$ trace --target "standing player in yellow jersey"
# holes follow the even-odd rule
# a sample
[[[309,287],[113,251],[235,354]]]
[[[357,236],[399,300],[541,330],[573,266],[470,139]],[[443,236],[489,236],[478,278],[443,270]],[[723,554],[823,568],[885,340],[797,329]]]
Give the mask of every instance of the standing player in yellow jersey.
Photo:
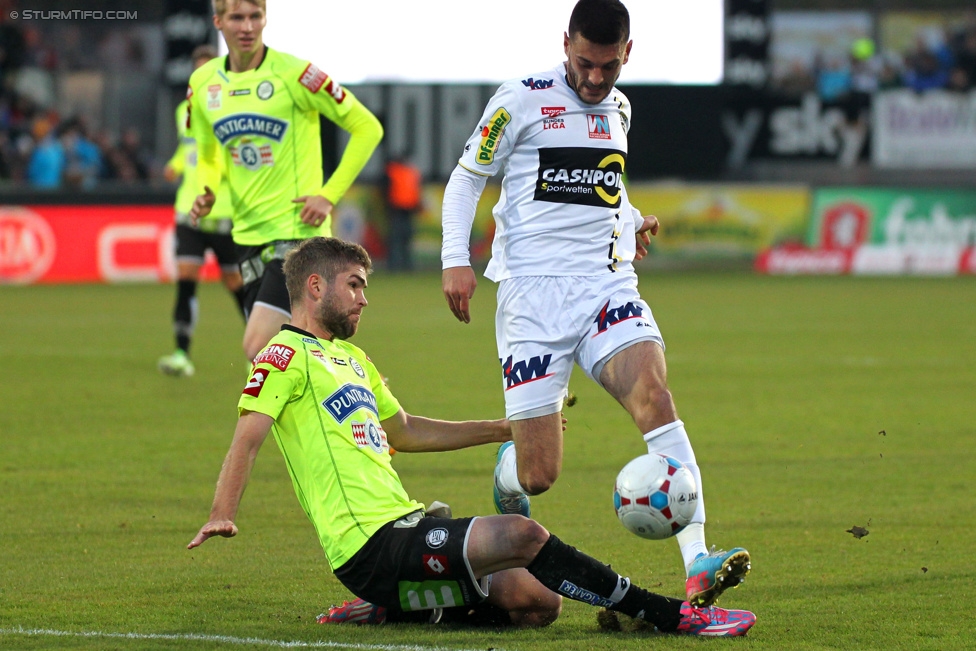
[[[284,254],[306,237],[331,234],[330,214],[369,159],[384,133],[378,120],[352,94],[311,63],[265,46],[262,33],[266,23],[266,0],[213,0],[214,24],[225,40],[230,53],[203,66],[191,76],[188,92],[190,103],[190,133],[199,145],[198,195],[190,215],[195,219],[208,215],[216,198],[213,190],[219,179],[218,159],[222,159],[229,184],[234,218],[233,239],[237,245],[244,285],[244,305],[247,321],[242,348],[251,360],[289,318],[290,308],[281,267]],[[351,137],[334,172],[323,187],[319,114],[350,133]]]
[[[433,622],[444,616],[466,618],[470,609],[497,623],[544,627],[558,617],[563,596],[646,620],[663,632],[713,636],[743,636],[756,621],[749,611],[693,607],[689,602],[649,593],[600,562],[559,540],[536,522],[517,514],[455,519],[432,517],[407,494],[390,462],[390,445],[402,452],[446,451],[509,440],[512,432],[507,420],[448,422],[407,414],[387,387],[373,362],[362,350],[345,340],[356,334],[366,304],[365,289],[372,262],[362,247],[332,238],[309,238],[290,251],[283,266],[292,309],[291,319],[256,358],[238,405],[240,418],[218,479],[209,519],[188,545],[191,550],[214,536],[232,537],[238,533],[234,520],[256,456],[270,432],[283,454],[299,502],[313,525],[335,576],[360,599],[321,616],[320,622],[381,622],[434,611]]]
[[[179,139],[177,150],[164,169],[164,174],[169,181],[182,177],[175,201],[177,294],[173,317],[176,348],[174,352],[159,359],[158,368],[164,373],[178,377],[191,376],[196,371],[188,353],[198,316],[196,290],[206,250],[210,249],[216,257],[221,270],[221,279],[243,313],[243,285],[231,232],[232,224],[229,192],[223,179],[218,192],[220,196],[207,217],[192,225],[189,213],[196,197],[197,150],[195,141],[186,134],[186,126],[189,103],[185,99],[176,108],[176,126]],[[191,56],[195,70],[218,56],[216,49],[208,44],[196,47]]]

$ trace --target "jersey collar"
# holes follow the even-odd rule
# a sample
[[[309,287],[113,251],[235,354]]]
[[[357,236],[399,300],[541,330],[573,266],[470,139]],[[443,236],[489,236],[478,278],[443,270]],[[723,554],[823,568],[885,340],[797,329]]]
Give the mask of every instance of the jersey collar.
[[[259,70],[267,59],[269,48],[265,43],[261,62],[259,64],[253,71]],[[225,56],[224,67],[224,72],[231,72],[230,67],[229,54]]]

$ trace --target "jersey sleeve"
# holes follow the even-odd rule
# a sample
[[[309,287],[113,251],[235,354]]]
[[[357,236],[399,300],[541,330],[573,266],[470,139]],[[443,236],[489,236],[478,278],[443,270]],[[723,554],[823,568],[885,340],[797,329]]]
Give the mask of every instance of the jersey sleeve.
[[[204,194],[206,186],[215,191],[219,188],[221,176],[220,153],[220,147],[206,114],[201,105],[206,94],[195,92],[195,87],[201,87],[206,82],[200,69],[191,77],[187,98],[189,102],[186,127],[188,135],[196,141],[197,147],[197,166],[195,195]]]
[[[488,103],[477,128],[466,142],[459,164],[469,171],[482,176],[494,176],[502,169],[504,162],[514,149],[518,133],[524,123],[521,107],[521,101],[513,84],[502,85]]]
[[[296,351],[287,345],[271,343],[256,358],[238,404],[239,413],[245,410],[258,412],[277,419],[286,404],[301,394],[304,389],[306,375],[302,367],[303,355],[296,355]]]
[[[185,168],[185,162],[186,148],[183,137],[186,132],[186,128],[188,105],[188,101],[184,100],[177,107],[175,111],[175,117],[176,131],[178,138],[178,145],[173,155],[165,165],[173,170],[176,175],[182,175]]]
[[[315,110],[349,133],[351,137],[336,168],[319,193],[335,204],[342,198],[366,164],[383,136],[383,129],[378,119],[349,91],[312,63],[303,62],[305,67],[297,71],[294,94],[297,106],[303,110]]]

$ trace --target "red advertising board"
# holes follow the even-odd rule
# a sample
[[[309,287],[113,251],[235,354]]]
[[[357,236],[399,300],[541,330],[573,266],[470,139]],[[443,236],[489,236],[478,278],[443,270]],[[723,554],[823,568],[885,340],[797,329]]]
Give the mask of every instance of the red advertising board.
[[[175,272],[174,249],[174,215],[172,206],[125,205],[121,206],[0,206],[0,283],[13,284],[89,282],[162,282],[172,280]],[[219,271],[214,259],[208,258],[201,277],[208,279],[219,278]]]

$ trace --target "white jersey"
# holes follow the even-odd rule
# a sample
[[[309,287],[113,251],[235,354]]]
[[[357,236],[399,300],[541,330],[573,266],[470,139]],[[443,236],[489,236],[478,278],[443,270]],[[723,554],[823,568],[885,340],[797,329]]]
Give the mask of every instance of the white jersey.
[[[496,225],[491,260],[484,275],[495,282],[518,276],[586,276],[631,271],[636,247],[635,230],[642,221],[639,213],[630,206],[623,183],[631,109],[628,99],[615,87],[601,104],[584,104],[567,82],[563,63],[551,70],[504,83],[489,102],[477,130],[468,140],[458,165],[482,177],[503,173],[501,198],[493,210]]]

